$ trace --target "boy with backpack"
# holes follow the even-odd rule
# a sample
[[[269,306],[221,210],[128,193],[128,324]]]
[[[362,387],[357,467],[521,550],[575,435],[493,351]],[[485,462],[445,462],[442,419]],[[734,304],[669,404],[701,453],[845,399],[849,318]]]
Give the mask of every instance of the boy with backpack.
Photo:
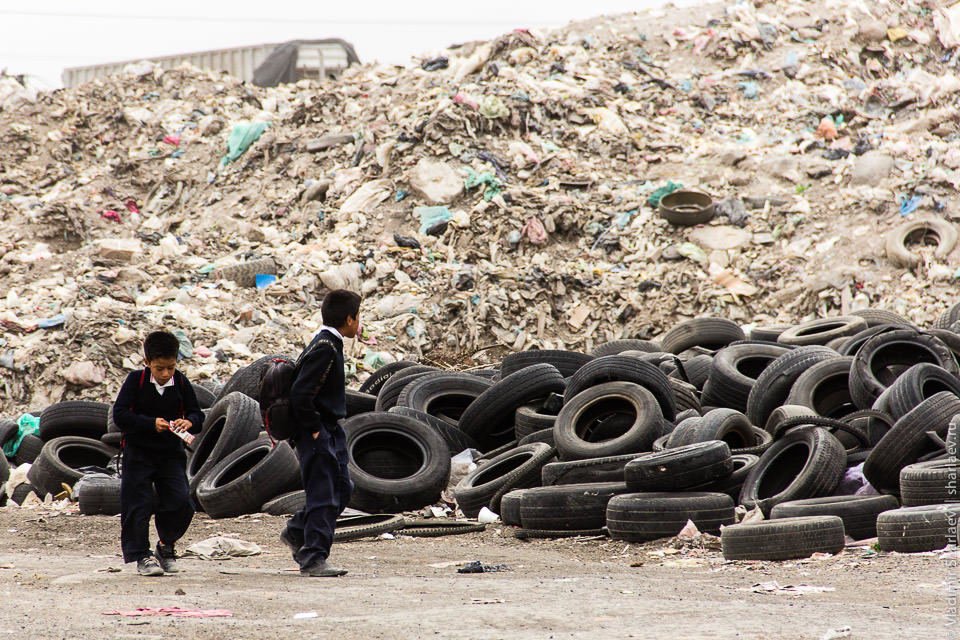
[[[261,402],[268,431],[274,438],[289,438],[297,451],[306,498],[305,506],[290,519],[280,534],[281,541],[291,549],[303,577],[332,577],[345,575],[347,571],[327,563],[337,518],[348,504],[353,487],[349,474],[344,432],[338,422],[346,416],[343,339],[356,337],[359,327],[360,295],[346,290],[334,290],[326,295],[320,308],[324,325],[294,364],[282,360],[266,373],[261,383]],[[289,384],[289,399],[283,397],[283,384]]]
[[[165,330],[148,334],[143,344],[146,369],[129,373],[113,406],[113,420],[123,434],[121,449],[121,541],[124,562],[137,562],[137,572],[148,577],[178,572],[174,546],[187,530],[194,514],[185,471],[186,459],[182,434],[201,429],[203,422],[203,415],[192,386],[185,376],[176,369],[180,345],[177,337]],[[153,514],[159,538],[154,556],[149,545],[149,519]]]

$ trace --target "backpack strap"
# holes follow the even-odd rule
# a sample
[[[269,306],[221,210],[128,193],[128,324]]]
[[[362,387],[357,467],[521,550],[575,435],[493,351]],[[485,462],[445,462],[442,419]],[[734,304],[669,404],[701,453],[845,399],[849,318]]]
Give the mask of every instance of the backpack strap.
[[[310,344],[305,348],[296,361],[294,365],[298,370],[301,366],[304,359],[324,344],[328,345],[336,351],[336,348],[333,342],[329,339],[318,334]]]
[[[302,369],[302,363],[305,358],[325,344],[331,347],[336,355],[336,347],[331,340],[319,334],[304,351],[297,360],[295,364],[294,381],[299,377]],[[318,384],[318,388],[324,384],[335,360],[331,360],[326,369],[323,373]]]

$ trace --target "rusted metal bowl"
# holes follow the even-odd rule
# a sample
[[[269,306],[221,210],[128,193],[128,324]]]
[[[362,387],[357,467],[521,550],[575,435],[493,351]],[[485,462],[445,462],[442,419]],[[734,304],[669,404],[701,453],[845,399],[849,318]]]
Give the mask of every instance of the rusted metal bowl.
[[[691,226],[708,222],[715,216],[716,206],[712,198],[703,192],[688,190],[679,190],[663,196],[660,201],[659,208],[660,216],[672,224],[680,226]]]

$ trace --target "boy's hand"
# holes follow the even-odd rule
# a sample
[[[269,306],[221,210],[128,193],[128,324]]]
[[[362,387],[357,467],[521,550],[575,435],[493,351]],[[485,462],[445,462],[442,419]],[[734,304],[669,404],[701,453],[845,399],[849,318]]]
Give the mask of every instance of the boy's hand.
[[[167,420],[157,417],[155,423],[155,428],[158,433],[170,428],[170,424]]]

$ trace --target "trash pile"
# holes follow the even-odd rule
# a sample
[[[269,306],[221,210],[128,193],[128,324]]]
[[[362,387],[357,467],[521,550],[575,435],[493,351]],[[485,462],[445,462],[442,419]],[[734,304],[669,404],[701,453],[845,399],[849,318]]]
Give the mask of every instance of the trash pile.
[[[448,535],[481,530],[496,518],[516,527],[515,538],[598,536],[635,542],[719,534],[725,559],[778,560],[842,551],[847,540],[877,539],[881,551],[932,551],[958,541],[948,526],[959,514],[955,501],[960,431],[960,303],[937,318],[935,328],[923,330],[891,311],[870,309],[785,327],[755,326],[748,332],[727,318],[693,318],[670,328],[659,341],[624,339],[603,343],[589,353],[566,350],[530,350],[508,354],[495,366],[464,373],[401,360],[382,366],[357,389],[347,392],[346,447],[354,490],[348,505],[374,519],[353,526],[400,525],[424,535]],[[202,431],[188,446],[187,476],[192,497],[211,518],[223,518],[261,512],[279,515],[295,512],[305,503],[297,459],[288,442],[273,443],[260,416],[259,379],[271,356],[238,370],[222,388],[195,386],[206,415]],[[76,498],[84,515],[119,512],[119,482],[114,455],[121,436],[111,419],[110,404],[67,400],[44,409],[38,421],[0,422],[0,443],[18,465],[12,475],[0,456],[0,481],[9,479],[2,492],[18,505],[28,495]],[[405,524],[389,515],[429,508],[432,514],[455,508],[480,524],[427,520]],[[737,522],[736,509],[751,510]],[[33,438],[41,448],[23,448]]]
[[[182,331],[184,369],[191,380],[222,380],[263,354],[298,351],[321,323],[316,302],[326,290],[343,286],[364,292],[364,337],[350,348],[350,372],[361,379],[386,362],[409,359],[474,366],[526,348],[589,350],[610,339],[655,337],[678,320],[710,313],[744,324],[786,322],[883,306],[925,326],[950,303],[958,271],[953,255],[960,153],[955,147],[959,11],[910,2],[877,5],[782,0],[655,11],[591,20],[548,32],[520,30],[425,57],[409,67],[368,65],[351,68],[335,83],[300,82],[267,90],[187,67],[169,71],[141,63],[108,80],[50,93],[24,88],[11,76],[0,77],[0,406],[8,417],[68,399],[110,400],[127,370],[139,365],[139,338],[158,325]]]

